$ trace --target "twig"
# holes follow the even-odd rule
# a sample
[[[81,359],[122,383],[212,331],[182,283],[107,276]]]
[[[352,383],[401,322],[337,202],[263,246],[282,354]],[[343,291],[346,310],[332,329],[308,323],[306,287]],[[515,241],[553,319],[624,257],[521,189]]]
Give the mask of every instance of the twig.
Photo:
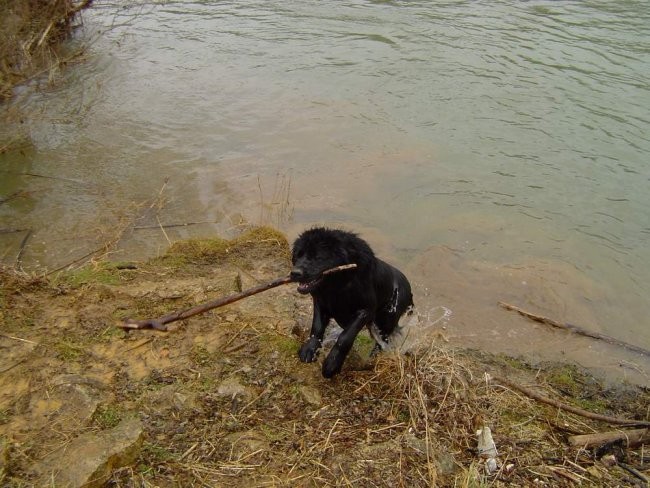
[[[62,177],[56,176],[45,175],[36,173],[28,172],[21,172],[5,171],[1,172],[21,176],[27,176],[40,178],[57,180],[62,181],[84,185],[90,186],[90,184],[86,182],[81,180]]]
[[[26,247],[28,241],[32,234],[33,233],[31,229],[27,229],[27,230],[26,234],[21,242],[18,254],[17,253],[15,265],[18,268],[20,268],[22,261],[22,257]]]
[[[148,338],[133,346],[125,350],[124,353],[132,351],[141,347],[153,341],[153,338]]]
[[[620,461],[616,463],[621,467],[639,479],[643,481],[646,487],[650,484],[650,479],[641,472],[640,471],[625,463]]]
[[[624,440],[627,447],[634,447],[646,443],[650,443],[650,428],[622,431],[601,432],[592,434],[574,435],[568,437],[568,441],[571,446],[584,447],[584,448],[603,445],[604,444],[620,440]]]
[[[161,223],[159,218],[157,214],[156,217],[156,219],[163,234],[167,241],[170,246],[172,245],[172,243],[165,230]]]
[[[67,268],[79,262],[84,260],[89,257],[90,257],[99,252],[107,249],[107,245],[104,245],[99,248],[97,248],[74,260],[46,273],[45,276],[48,276],[55,273]]]
[[[516,306],[501,301],[497,303],[505,309],[517,312],[522,315],[534,321],[572,332],[577,334],[607,342],[645,355],[650,357],[650,350],[631,344],[625,342],[610,336],[596,332],[571,324],[558,322],[552,319],[526,311]]]
[[[174,312],[157,319],[137,320],[129,319],[118,325],[118,327],[128,331],[134,329],[153,329],[163,331],[168,331],[166,324],[176,321],[186,319],[209,310],[227,305],[245,298],[282,285],[287,284],[294,280],[288,276],[279,278],[267,283],[262,284],[234,294],[207,302],[203,304],[181,311]],[[329,269],[321,273],[325,275],[351,269],[356,268],[357,264],[348,264]]]
[[[626,419],[608,416],[587,411],[583,409],[549,398],[519,384],[498,376],[490,376],[494,381],[501,383],[524,394],[528,397],[555,407],[589,419],[620,425],[631,425],[650,426],[650,421],[646,421]]]
[[[135,226],[132,230],[138,230],[155,229],[162,228],[166,229],[178,227],[185,227],[194,225],[209,224],[214,224],[220,221],[194,221],[192,222],[181,223],[163,224],[153,225],[139,226]]]
[[[17,337],[1,333],[0,332],[0,336],[3,337],[14,340],[31,344],[38,344],[38,343],[33,341]]]

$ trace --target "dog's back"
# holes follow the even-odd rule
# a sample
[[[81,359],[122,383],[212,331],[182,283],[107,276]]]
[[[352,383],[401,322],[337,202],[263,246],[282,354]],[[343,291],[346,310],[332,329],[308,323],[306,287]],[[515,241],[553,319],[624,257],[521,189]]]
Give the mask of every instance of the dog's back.
[[[398,269],[391,265],[377,258],[376,266],[377,270],[373,278],[377,297],[377,308],[375,314],[375,324],[378,328],[384,341],[393,333],[398,324],[400,317],[408,310],[413,307],[413,300],[411,287],[409,282],[405,275]]]

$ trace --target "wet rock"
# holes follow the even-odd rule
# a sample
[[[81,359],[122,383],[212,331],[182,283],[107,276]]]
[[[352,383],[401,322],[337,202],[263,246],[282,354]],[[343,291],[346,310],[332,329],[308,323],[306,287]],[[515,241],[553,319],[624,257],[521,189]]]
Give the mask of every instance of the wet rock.
[[[113,471],[134,462],[139,454],[143,439],[143,428],[141,422],[136,418],[122,420],[115,428],[98,433],[90,433],[81,435],[68,444],[49,455],[33,468],[33,472],[38,476],[39,480],[36,486],[53,486],[71,488],[81,487],[88,488],[102,487],[109,479]]]

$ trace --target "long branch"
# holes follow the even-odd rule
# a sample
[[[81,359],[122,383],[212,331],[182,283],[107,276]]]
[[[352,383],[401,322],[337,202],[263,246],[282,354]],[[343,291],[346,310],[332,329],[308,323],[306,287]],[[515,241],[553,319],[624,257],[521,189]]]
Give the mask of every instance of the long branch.
[[[650,426],[650,421],[634,420],[608,416],[591,412],[547,397],[528,388],[499,376],[492,376],[492,380],[505,385],[522,393],[531,398],[541,402],[586,418],[619,425],[627,425]]]
[[[117,327],[127,330],[152,329],[162,331],[168,330],[166,324],[176,321],[185,319],[212,309],[227,305],[245,298],[262,292],[294,281],[291,277],[287,276],[253,287],[238,293],[233,294],[198,305],[182,311],[173,312],[157,319],[150,319],[140,320],[128,319]],[[350,269],[356,268],[357,264],[348,264],[335,267],[324,271],[321,275],[326,275]]]
[[[607,342],[650,357],[650,351],[637,345],[631,344],[610,336],[589,330],[579,326],[567,323],[562,323],[549,318],[526,311],[516,306],[501,301],[497,303],[502,307],[508,310],[514,311],[534,321],[572,332],[577,334]]]

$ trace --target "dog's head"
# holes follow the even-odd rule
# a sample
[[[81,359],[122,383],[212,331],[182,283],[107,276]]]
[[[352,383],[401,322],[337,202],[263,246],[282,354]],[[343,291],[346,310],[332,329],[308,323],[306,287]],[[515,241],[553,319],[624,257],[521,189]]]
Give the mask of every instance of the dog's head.
[[[368,245],[362,240],[352,233],[339,230],[317,227],[303,232],[294,242],[292,254],[292,261],[293,267],[291,273],[293,280],[299,283],[298,292],[305,294],[312,293],[327,280],[333,279],[341,280],[347,272],[338,273],[330,276],[323,276],[323,271],[339,266],[353,263],[361,266],[374,256]]]

